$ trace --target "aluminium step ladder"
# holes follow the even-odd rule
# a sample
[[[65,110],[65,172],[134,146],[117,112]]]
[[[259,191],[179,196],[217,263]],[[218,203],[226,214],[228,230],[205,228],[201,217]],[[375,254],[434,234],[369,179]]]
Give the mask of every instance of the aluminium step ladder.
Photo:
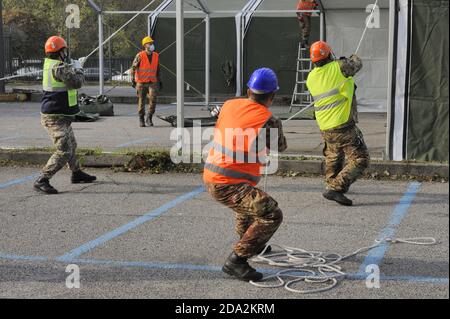
[[[297,107],[300,109],[312,103],[312,98],[306,86],[306,80],[309,73],[312,69],[312,63],[309,57],[308,50],[299,43],[297,63],[296,82],[292,98],[290,107],[289,112],[292,112],[293,107]]]

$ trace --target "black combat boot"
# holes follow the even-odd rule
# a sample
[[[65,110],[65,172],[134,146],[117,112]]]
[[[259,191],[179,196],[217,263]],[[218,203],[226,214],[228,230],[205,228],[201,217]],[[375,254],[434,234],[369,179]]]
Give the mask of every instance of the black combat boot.
[[[41,192],[48,194],[58,194],[58,191],[50,185],[48,178],[40,177],[35,181],[34,185],[34,189]]]
[[[153,115],[151,114],[147,114],[146,118],[146,122],[145,120],[147,126],[151,127],[155,125],[153,123],[152,120]]]
[[[140,127],[145,127],[145,120],[143,115],[141,116],[139,116],[140,123]]]
[[[352,206],[352,201],[345,196],[344,196],[342,192],[332,191],[334,190],[329,190],[324,193],[323,192],[323,197],[327,198],[326,199],[335,201],[340,204],[344,206]]]
[[[71,182],[74,184],[81,183],[90,183],[96,180],[97,178],[94,176],[92,176],[83,172],[84,171],[78,170],[80,171],[72,172]]]
[[[263,274],[257,271],[248,264],[247,258],[240,257],[234,252],[230,254],[223,267],[222,271],[241,280],[246,281],[258,281],[263,278]]]

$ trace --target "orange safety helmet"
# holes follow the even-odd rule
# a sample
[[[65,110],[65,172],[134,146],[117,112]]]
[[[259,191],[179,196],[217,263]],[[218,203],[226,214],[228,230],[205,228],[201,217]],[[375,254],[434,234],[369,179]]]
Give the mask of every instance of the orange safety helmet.
[[[332,51],[330,47],[326,42],[322,41],[316,41],[310,48],[310,57],[312,62],[315,63],[329,57]]]
[[[66,48],[67,48],[67,44],[65,40],[61,37],[57,36],[52,36],[46,41],[45,46],[45,53],[55,53],[60,51],[61,49]]]

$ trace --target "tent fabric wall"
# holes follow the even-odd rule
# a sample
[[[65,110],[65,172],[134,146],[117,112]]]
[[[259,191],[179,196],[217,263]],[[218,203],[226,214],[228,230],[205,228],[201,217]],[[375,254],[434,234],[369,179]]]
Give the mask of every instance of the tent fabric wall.
[[[407,142],[407,159],[424,160],[448,161],[449,155],[449,31],[449,1],[433,0],[413,0],[411,46],[411,73],[409,99]]]
[[[236,47],[234,18],[215,18],[211,20],[211,81],[210,85],[212,94],[232,94],[236,91],[234,86],[228,87],[223,73],[221,68],[223,63],[227,61],[236,62]],[[185,80],[204,94],[205,84],[205,25],[203,24],[196,29],[185,38]],[[165,48],[176,40],[176,20],[173,18],[159,18],[154,34],[157,46],[157,51]],[[174,45],[161,55],[161,63],[175,73],[176,71],[176,46]],[[176,77],[164,68],[161,69],[165,93],[174,94],[176,91]],[[185,28],[186,32],[202,21],[198,19],[185,18]],[[200,96],[192,90],[186,91],[186,95]]]
[[[387,108],[387,96],[388,50],[389,36],[388,32],[389,26],[389,9],[380,9],[380,28],[369,28],[366,33],[358,54],[363,60],[363,68],[355,77],[358,87],[357,94],[359,109],[362,110],[386,112]],[[370,15],[363,9],[352,9],[340,10],[326,9],[326,34],[327,42],[331,45],[337,57],[344,56],[348,57],[355,52],[364,29],[366,22],[366,18]]]
[[[262,17],[254,16],[244,42],[244,84],[246,83],[254,70],[263,67],[270,67],[278,74],[280,90],[278,94],[290,96],[294,90],[296,75],[296,62],[300,37],[299,26],[298,20],[295,16],[282,18],[278,17]],[[317,41],[320,37],[320,21],[318,17],[312,17],[312,26],[311,41]]]

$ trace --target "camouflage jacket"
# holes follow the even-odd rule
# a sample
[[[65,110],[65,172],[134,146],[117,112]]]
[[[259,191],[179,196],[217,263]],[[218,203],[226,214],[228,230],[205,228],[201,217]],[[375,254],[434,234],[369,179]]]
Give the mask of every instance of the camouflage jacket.
[[[358,56],[354,55],[353,55],[348,58],[342,57],[337,61],[340,65],[341,70],[344,76],[347,77],[353,76],[362,69],[362,61]]]
[[[341,71],[345,77],[355,76],[357,72],[359,72],[362,68],[362,61],[357,55],[353,55],[348,58],[343,57],[338,60],[340,67]],[[356,92],[353,97],[352,104],[351,117],[351,121],[345,125],[350,125],[354,123],[358,123],[358,114],[357,105]],[[355,86],[355,93],[356,91],[356,84]]]
[[[140,55],[140,51],[135,57],[131,67],[131,78],[134,82],[134,76],[136,71],[139,67],[141,60]],[[161,82],[160,69],[160,65],[158,65],[157,74],[157,82],[159,83]],[[152,60],[152,55],[148,55],[149,61],[151,64]]]
[[[84,74],[82,70],[77,70],[72,68],[69,64],[61,62],[61,63],[55,66],[52,71],[53,73],[53,77],[58,81],[62,82],[66,85],[68,89],[79,89],[83,86],[85,79]]]
[[[287,148],[287,143],[286,138],[283,132],[282,123],[282,122],[279,118],[272,116],[265,125],[264,128],[268,128],[267,132],[266,133],[266,145],[269,150],[271,146],[270,144],[271,140],[270,129],[277,129],[278,131],[278,152],[284,152]]]

